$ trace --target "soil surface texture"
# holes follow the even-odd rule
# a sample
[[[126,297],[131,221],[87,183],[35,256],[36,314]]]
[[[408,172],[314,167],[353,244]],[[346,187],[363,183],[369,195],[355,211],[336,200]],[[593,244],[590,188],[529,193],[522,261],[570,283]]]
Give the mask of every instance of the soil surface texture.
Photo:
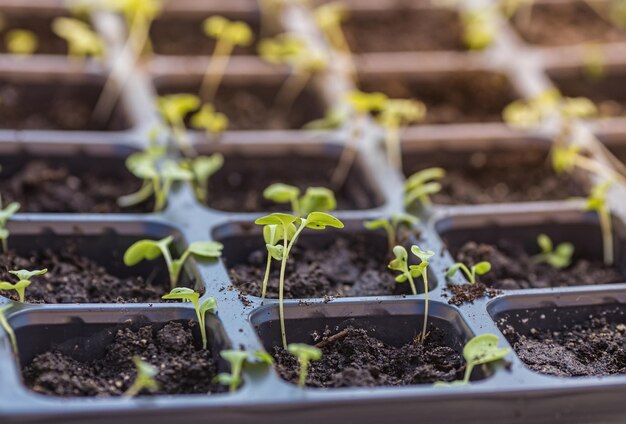
[[[500,291],[489,287],[482,283],[478,282],[472,284],[469,283],[460,285],[449,283],[444,292],[444,297],[449,297],[448,303],[454,305],[459,306],[465,303],[472,303],[477,299],[484,297],[492,298],[498,295]]]

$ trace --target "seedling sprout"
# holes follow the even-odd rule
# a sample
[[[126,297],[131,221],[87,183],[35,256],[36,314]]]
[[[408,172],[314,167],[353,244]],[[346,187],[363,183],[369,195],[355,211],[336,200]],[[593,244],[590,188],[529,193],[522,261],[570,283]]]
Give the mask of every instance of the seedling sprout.
[[[378,121],[385,129],[385,142],[389,164],[402,172],[402,156],[400,138],[400,133],[403,128],[409,125],[423,120],[426,114],[426,106],[421,102],[411,99],[388,99],[378,117]]]
[[[497,10],[492,7],[484,7],[465,11],[461,15],[463,27],[463,40],[468,49],[473,50],[483,50],[493,43],[497,35]]]
[[[380,218],[364,222],[364,227],[369,230],[373,230],[384,229],[387,235],[389,251],[392,251],[394,246],[399,243],[399,239],[398,235],[403,226],[411,230],[420,221],[415,216],[404,213],[395,213],[389,218]]]
[[[200,294],[189,288],[182,287],[172,288],[171,293],[162,296],[162,299],[169,300],[181,300],[184,302],[191,302],[195,309],[201,334],[203,350],[207,348],[207,338],[205,322],[207,311],[214,314],[217,310],[217,303],[215,298],[210,297],[200,304],[199,302]]]
[[[157,99],[157,105],[159,113],[171,128],[174,139],[178,146],[185,155],[190,156],[194,156],[195,152],[188,137],[185,124],[185,119],[188,114],[199,109],[201,104],[200,98],[192,94],[173,94],[162,96]]]
[[[66,41],[68,45],[68,52],[69,56],[83,59],[88,56],[97,57],[101,56],[104,52],[104,43],[97,33],[92,30],[88,24],[78,19],[64,17],[54,18],[52,25],[52,29],[55,34]]]
[[[610,209],[607,200],[607,193],[613,183],[612,179],[597,184],[593,187],[589,196],[586,200],[585,210],[590,211],[595,211],[598,215],[600,223],[602,235],[604,262],[608,267],[614,263],[614,255],[613,251],[614,247],[611,217]]]
[[[12,304],[8,304],[0,307],[0,327],[2,327],[9,337],[13,350],[16,356],[18,354],[18,350],[17,341],[15,334],[8,321],[5,315],[6,311],[11,308]]]
[[[274,225],[266,225],[263,229],[263,235],[268,253],[265,273],[262,285],[262,300],[266,299],[265,298],[270,274],[272,258],[273,259],[281,262],[284,250],[284,246],[279,243],[285,238],[284,229],[282,226]],[[287,241],[291,241],[296,231],[296,227],[293,223],[287,226],[288,233],[287,236]]]
[[[292,209],[292,213],[299,217],[305,216],[314,211],[323,212],[330,212],[336,209],[336,200],[333,192],[327,188],[321,187],[309,187],[302,196],[299,188],[289,185],[281,183],[276,183],[267,187],[263,193],[264,198],[279,203],[290,203]]]
[[[404,205],[408,208],[415,204],[417,204],[424,208],[428,207],[432,204],[430,196],[441,191],[442,187],[438,180],[442,179],[445,175],[445,170],[442,168],[434,167],[432,168],[424,169],[410,176],[405,183]]]
[[[209,259],[220,258],[223,247],[222,243],[211,241],[191,243],[189,246],[178,259],[173,259],[170,250],[170,246],[174,239],[174,236],[168,236],[158,241],[145,239],[136,242],[127,249],[123,259],[126,266],[133,266],[144,260],[153,260],[161,256],[165,259],[170,278],[171,288],[176,288],[184,264],[191,256]]]
[[[138,356],[133,356],[132,360],[135,366],[137,373],[134,381],[130,387],[124,392],[122,396],[127,397],[134,397],[144,390],[152,391],[157,390],[159,386],[155,378],[158,373],[158,369],[154,366],[144,361]]]
[[[300,388],[304,388],[308,371],[309,365],[311,361],[319,361],[322,357],[322,352],[319,348],[305,344],[299,343],[292,343],[287,346],[288,352],[297,358],[300,365],[299,381],[298,385]]]
[[[470,284],[476,284],[476,275],[484,275],[490,271],[492,267],[490,263],[486,261],[482,261],[470,267],[462,263],[456,263],[451,266],[446,273],[446,277],[450,278],[460,271],[465,275]]]
[[[17,277],[18,281],[17,283],[4,282],[0,282],[0,290],[15,290],[19,297],[19,302],[23,303],[25,299],[25,289],[31,285],[31,280],[34,276],[38,276],[43,275],[47,272],[47,268],[42,270],[37,270],[31,271],[25,270],[9,271],[9,273]]]
[[[224,161],[223,155],[219,153],[216,153],[210,156],[199,156],[192,159],[187,159],[183,161],[183,167],[190,170],[193,175],[193,186],[196,197],[201,203],[206,203],[208,199],[208,186],[210,178],[222,168]]]
[[[221,373],[216,376],[215,379],[218,383],[229,386],[229,390],[231,393],[236,391],[240,386],[242,382],[242,374],[243,368],[246,362],[250,362],[256,360],[261,363],[270,364],[274,361],[271,356],[265,352],[261,351],[250,353],[250,352],[234,350],[224,350],[220,352],[220,356],[224,359],[229,362],[231,369],[231,373]]]
[[[351,51],[341,25],[345,21],[348,16],[348,11],[343,3],[336,1],[331,1],[316,8],[313,12],[314,21],[332,47],[343,54],[343,59],[347,63],[349,74],[356,80],[357,76],[356,68],[351,58]]]
[[[10,234],[7,228],[7,223],[15,213],[19,210],[20,204],[16,202],[12,202],[4,208],[0,209],[0,236],[3,252],[8,252],[8,239]],[[0,208],[2,207],[2,202],[0,197]]]
[[[190,123],[192,127],[205,130],[208,135],[213,138],[219,137],[228,127],[229,121],[226,115],[216,111],[214,105],[206,102],[191,118]]]
[[[572,256],[574,252],[574,247],[572,243],[568,243],[566,242],[558,244],[555,250],[552,240],[545,234],[540,234],[537,238],[537,242],[542,252],[532,257],[535,263],[546,263],[557,269],[562,269],[566,268],[571,264]]]
[[[8,32],[5,36],[5,42],[7,51],[15,55],[28,56],[33,54],[37,50],[39,42],[37,36],[32,31],[21,29],[16,29]]]

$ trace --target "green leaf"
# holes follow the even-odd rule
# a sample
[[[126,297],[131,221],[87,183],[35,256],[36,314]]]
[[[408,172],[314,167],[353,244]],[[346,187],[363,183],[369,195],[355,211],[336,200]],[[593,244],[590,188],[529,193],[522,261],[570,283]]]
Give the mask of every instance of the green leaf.
[[[398,283],[403,283],[407,281],[408,279],[407,275],[403,273],[395,277],[395,281]]]
[[[173,236],[169,236],[159,241],[147,240],[140,240],[129,247],[126,251],[123,259],[126,266],[133,266],[144,260],[153,260],[162,255],[162,247],[166,248],[173,240]]]
[[[199,311],[202,317],[203,316],[208,312],[214,314],[217,312],[217,302],[215,298],[214,297],[210,297],[200,304]]]
[[[22,270],[13,271],[9,271],[10,274],[14,275],[20,280],[30,280],[32,277],[37,276],[44,275],[48,270],[46,269],[30,271],[22,269]]]
[[[189,170],[185,168],[175,161],[169,160],[164,162],[161,172],[162,178],[173,181],[192,181],[194,178],[194,174]]]
[[[184,300],[192,302],[199,300],[200,295],[192,289],[184,287],[177,287],[173,289],[167,294],[162,296],[162,299],[171,300]]]
[[[263,197],[268,200],[278,203],[285,203],[290,202],[296,199],[300,194],[300,189],[294,186],[289,185],[281,183],[276,183],[269,186],[265,189],[263,193]]]
[[[404,225],[409,228],[413,227],[419,223],[419,219],[412,215],[404,213],[393,213],[391,220],[392,225],[396,228],[401,227],[399,226]]]
[[[281,213],[272,213],[272,214],[259,218],[255,220],[255,224],[260,225],[279,225],[285,228],[291,224],[292,224],[299,219],[292,215]]]
[[[483,275],[489,272],[492,268],[490,263],[486,261],[483,261],[478,263],[474,266],[474,270],[477,275]]]
[[[324,229],[327,227],[340,228],[338,229],[344,228],[344,224],[338,219],[328,214],[321,212],[311,212],[307,217],[305,221],[307,228],[316,229]]]
[[[20,209],[21,205],[19,203],[15,202],[11,202],[11,203],[7,205],[4,209],[0,209],[0,222],[5,222]]]
[[[248,352],[236,350],[224,350],[220,352],[220,356],[225,360],[229,362],[232,368],[239,368],[240,370],[241,365],[245,362],[248,356]]]
[[[284,251],[284,246],[282,245],[274,245],[266,244],[266,247],[270,256],[274,259],[278,261],[282,260]]]
[[[213,382],[223,385],[228,386],[236,382],[238,386],[240,382],[240,379],[235,377],[228,373],[219,373],[213,380]]]
[[[264,351],[257,351],[252,353],[252,357],[258,359],[260,363],[271,364],[274,362],[273,357],[268,353]]]
[[[191,244],[188,248],[189,252],[194,255],[206,258],[217,258],[221,256],[223,248],[224,247],[222,243],[213,241],[206,241],[204,242],[195,242]]]
[[[567,258],[568,262],[571,258],[573,254],[575,249],[573,244],[568,242],[565,242],[558,245],[555,253],[561,258]]]
[[[445,276],[449,278],[453,276],[461,269],[462,265],[461,263],[455,263],[448,269]]]
[[[198,96],[191,94],[172,94],[164,96],[158,98],[157,101],[158,110],[166,121],[171,124],[175,124],[183,120],[187,114],[199,108],[201,102]]]
[[[287,346],[288,352],[295,356],[300,360],[306,362],[320,360],[322,356],[322,352],[319,348],[305,344],[301,343],[292,343]]]
[[[436,182],[431,182],[425,184],[421,186],[417,186],[406,193],[404,201],[406,207],[412,204],[417,201],[421,203],[423,198],[437,193],[441,191],[442,187],[440,183]]]
[[[389,263],[388,268],[393,270],[402,272],[406,272],[408,268],[407,269],[408,252],[402,245],[398,245],[393,248],[392,252],[396,258]]]
[[[275,245],[283,241],[284,240],[285,230],[282,226],[276,225],[268,225],[263,228],[263,233],[264,239],[266,244]],[[286,227],[287,235],[287,241],[291,240],[295,234],[297,230],[294,224],[290,224]]]
[[[468,364],[478,365],[496,361],[502,359],[510,352],[510,348],[499,348],[497,345],[499,340],[497,336],[492,334],[484,334],[472,338],[465,346],[463,350],[463,355]]]
[[[419,246],[415,245],[414,244],[411,248],[411,252],[421,260],[427,263],[429,259],[434,256],[435,253],[432,251],[426,251],[422,250]]]
[[[434,167],[432,168],[428,168],[415,173],[408,178],[405,184],[405,190],[408,191],[413,190],[414,188],[422,186],[426,183],[430,181],[442,179],[445,175],[445,169],[438,167]]]
[[[364,222],[364,227],[369,230],[372,230],[385,229],[389,228],[389,221],[383,218],[379,219],[377,219]]]
[[[306,215],[314,211],[323,212],[335,211],[337,205],[334,193],[329,189],[322,187],[311,187],[306,190],[305,194],[300,201],[302,215]]]
[[[540,248],[543,253],[549,253],[553,251],[553,244],[551,239],[545,234],[540,234],[537,238],[537,242]]]
[[[224,163],[224,159],[223,155],[219,153],[216,153],[210,156],[200,156],[192,160],[191,165],[195,178],[198,182],[203,183],[209,180],[211,176],[212,176],[221,169]]]

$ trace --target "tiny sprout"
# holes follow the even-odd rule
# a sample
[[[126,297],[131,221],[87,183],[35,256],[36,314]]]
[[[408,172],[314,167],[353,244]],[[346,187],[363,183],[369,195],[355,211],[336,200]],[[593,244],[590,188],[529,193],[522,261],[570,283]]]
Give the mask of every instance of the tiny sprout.
[[[307,215],[313,211],[324,212],[329,212],[336,209],[336,200],[333,192],[327,188],[321,187],[308,187],[304,195],[300,196],[301,192],[297,187],[281,183],[276,183],[267,187],[263,193],[264,198],[279,203],[291,203],[292,213],[300,217]]]
[[[590,211],[594,211],[598,214],[602,235],[603,242],[604,262],[607,266],[614,264],[612,223],[611,212],[607,200],[607,193],[613,183],[612,179],[598,183],[593,187],[589,196],[586,200],[585,210]]]
[[[152,391],[157,390],[159,386],[155,378],[158,373],[158,369],[154,366],[144,361],[138,356],[133,356],[132,360],[136,369],[137,373],[133,384],[121,395],[125,397],[133,397],[139,394],[143,390],[147,390]]]
[[[31,55],[37,50],[39,42],[36,35],[32,31],[19,29],[8,31],[5,37],[6,49],[11,53],[17,55],[22,55],[26,56]]]
[[[431,168],[425,169],[414,174],[407,179],[404,190],[405,190],[404,201],[405,207],[409,207],[417,202],[421,207],[427,207],[431,205],[430,195],[440,192],[442,188],[441,184],[434,180],[439,180],[445,177],[445,170],[441,168],[435,167]]]
[[[203,23],[203,28],[206,35],[217,40],[215,47],[204,76],[200,92],[202,99],[209,102],[213,101],[226,69],[228,62],[233,50],[237,46],[248,46],[253,42],[254,36],[251,29],[245,22],[239,21],[231,21],[221,16],[214,16],[206,19]]]
[[[211,136],[220,136],[228,127],[229,121],[226,115],[216,111],[214,105],[207,103],[201,107],[199,111],[192,115],[190,122],[193,127],[199,129],[203,129]]]
[[[462,263],[456,263],[451,266],[446,273],[446,277],[450,278],[460,271],[465,275],[470,284],[476,283],[476,275],[485,275],[490,271],[492,267],[490,263],[486,261],[482,261],[470,267]]]
[[[191,171],[193,175],[193,184],[196,197],[201,203],[206,203],[208,196],[208,184],[211,177],[221,169],[224,163],[224,156],[218,152],[210,156],[199,156],[192,159],[187,159],[182,162],[183,166]]]
[[[417,217],[404,213],[395,213],[389,218],[380,218],[364,222],[364,227],[369,230],[373,230],[384,229],[387,234],[389,248],[390,252],[399,241],[398,238],[398,233],[402,227],[405,227],[411,229],[420,222]]]
[[[15,290],[19,297],[19,302],[24,302],[25,298],[25,289],[31,285],[31,280],[34,276],[38,276],[43,275],[48,272],[47,268],[42,270],[38,270],[30,271],[25,270],[9,271],[10,274],[16,276],[19,281],[16,283],[4,282],[0,282],[0,290]]]
[[[537,243],[541,249],[541,253],[533,257],[534,263],[546,263],[557,269],[562,269],[566,268],[571,264],[572,256],[574,252],[574,247],[572,243],[560,243],[555,250],[552,240],[545,234],[540,234],[537,238]]]
[[[285,239],[284,229],[282,226],[274,225],[266,225],[263,229],[263,235],[268,253],[265,273],[262,285],[262,299],[265,299],[271,267],[271,260],[273,259],[278,261],[282,260],[284,249],[285,246],[278,244]],[[287,241],[291,241],[296,231],[296,226],[292,223],[286,227],[288,232],[287,237]]]
[[[379,123],[385,128],[386,132],[385,139],[388,159],[391,165],[402,172],[402,156],[400,140],[400,130],[406,126],[423,120],[426,114],[426,106],[421,102],[411,99],[388,99],[378,117]]]
[[[172,235],[157,241],[145,239],[136,242],[127,249],[123,259],[126,266],[133,266],[144,260],[153,260],[161,256],[165,259],[169,274],[172,289],[176,287],[184,264],[190,256],[205,258],[220,258],[223,247],[221,243],[212,241],[191,243],[187,249],[182,254],[179,259],[173,259],[170,250],[170,246],[174,239]]]
[[[172,288],[171,293],[162,296],[162,299],[169,300],[181,300],[184,302],[191,302],[195,309],[201,334],[203,350],[207,348],[207,338],[205,322],[207,311],[214,314],[217,310],[217,303],[215,298],[210,297],[200,304],[199,302],[200,294],[191,289],[183,287]]]
[[[286,267],[290,252],[302,231],[306,228],[318,230],[322,230],[328,227],[339,228],[344,228],[344,224],[338,219],[328,214],[321,212],[311,212],[304,218],[282,213],[274,213],[260,218],[255,221],[255,224],[264,226],[273,225],[281,227],[283,232],[283,245],[281,259],[281,264],[279,282],[279,311],[283,348],[287,350],[287,343],[284,316],[284,307],[283,302]],[[292,225],[298,226],[294,234],[291,228]],[[294,235],[289,240],[289,234]]]
[[[193,156],[194,152],[190,142],[186,131],[185,120],[186,116],[200,107],[201,102],[199,97],[192,94],[172,94],[170,95],[162,96],[157,99],[157,106],[160,114],[171,127],[175,140],[180,149],[188,156]]]
[[[78,19],[64,17],[54,18],[52,25],[52,29],[55,34],[68,42],[68,55],[79,58],[83,58],[87,56],[97,57],[102,55],[104,51],[104,44],[102,40],[96,32],[92,30],[88,24]]]
[[[476,10],[470,10],[465,12],[461,15],[463,26],[463,39],[466,46],[471,50],[483,50],[492,44],[496,36],[497,31],[496,24],[496,11],[492,8],[487,7]]]
[[[322,352],[319,348],[305,344],[299,343],[293,343],[288,345],[287,349],[289,353],[296,357],[297,357],[300,367],[299,381],[298,385],[300,388],[304,388],[308,371],[309,363],[312,361],[319,361],[322,357]]]
[[[250,353],[245,351],[231,350],[224,350],[220,352],[220,356],[225,360],[229,362],[231,369],[231,373],[220,373],[213,380],[221,384],[229,386],[229,392],[235,392],[242,382],[241,376],[244,364],[247,362],[256,361],[258,363],[272,364],[273,360],[271,356],[265,352],[259,351]]]
[[[14,352],[17,356],[18,351],[17,340],[15,334],[8,321],[5,315],[6,311],[11,308],[12,304],[9,304],[4,306],[0,307],[0,327],[2,327],[9,337]]]
[[[4,208],[0,210],[0,238],[3,250],[5,253],[8,252],[8,239],[10,234],[7,228],[7,224],[11,217],[20,209],[20,204],[16,202],[12,202]],[[2,207],[2,203],[0,199],[0,208]]]
[[[425,308],[423,329],[420,340],[423,344],[427,333],[428,307],[428,296],[429,292],[428,285],[428,271],[429,259],[434,256],[434,252],[421,250],[417,245],[411,246],[411,251],[415,256],[419,258],[421,262],[417,265],[408,265],[408,252],[403,246],[399,245],[393,248],[393,252],[395,259],[390,262],[388,266],[389,269],[402,273],[395,278],[396,282],[401,283],[409,281],[413,296],[417,294],[414,279],[422,276],[424,285],[425,301]]]

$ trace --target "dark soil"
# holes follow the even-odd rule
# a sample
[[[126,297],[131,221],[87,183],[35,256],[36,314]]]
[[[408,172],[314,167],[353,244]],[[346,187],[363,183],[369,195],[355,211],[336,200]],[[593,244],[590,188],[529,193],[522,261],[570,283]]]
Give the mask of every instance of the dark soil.
[[[117,198],[138,191],[142,182],[122,168],[116,171],[114,167],[95,166],[86,172],[75,172],[62,163],[49,162],[42,160],[33,160],[27,162],[16,172],[9,176],[3,175],[0,179],[0,192],[5,205],[13,201],[21,203],[20,212],[47,213],[114,213],[149,212],[153,209],[151,202],[128,208],[120,208],[117,204]]]
[[[213,53],[215,46],[215,40],[206,36],[203,30],[203,21],[210,16],[201,14],[200,16],[177,16],[167,15],[154,21],[150,31],[150,38],[153,45],[154,53],[162,55],[205,56],[209,56]],[[257,55],[256,42],[260,37],[259,33],[260,29],[259,22],[254,20],[244,20],[252,29],[254,36],[253,43],[249,46],[236,46],[232,55]],[[224,17],[233,20],[241,20],[240,18],[229,16]]]
[[[443,332],[438,330],[432,330],[423,345],[415,341],[400,347],[387,345],[371,335],[366,330],[349,327],[346,336],[322,348],[323,353],[322,360],[311,362],[306,383],[310,387],[322,387],[326,388],[349,387],[398,386],[421,384],[430,384],[440,381],[450,382],[462,378],[466,366],[461,354],[445,344]],[[277,346],[273,353],[278,371],[282,378],[297,384],[299,373],[299,366],[296,358]],[[312,334],[314,342],[318,342],[338,332],[331,332],[328,328],[322,333]]]
[[[309,249],[300,239],[300,244],[294,246],[287,264],[284,294],[285,298],[320,298],[326,296],[346,297],[403,294],[410,294],[409,284],[396,284],[394,278],[394,273],[387,268],[386,256],[369,254],[368,243],[364,238],[352,240],[338,236],[331,245]],[[228,266],[232,284],[243,293],[247,295],[261,296],[262,286],[265,270],[267,253],[264,248],[252,251],[246,263]],[[274,260],[267,291],[267,298],[278,298],[278,293],[280,263]]]
[[[48,272],[41,276],[34,277],[31,284],[26,290],[26,303],[114,303],[161,302],[161,296],[169,292],[169,281],[165,279],[157,281],[152,277],[145,279],[139,276],[122,278],[108,273],[106,269],[94,261],[79,255],[72,245],[68,243],[65,248],[57,250],[47,249],[33,252],[25,256],[20,256],[12,252],[0,256],[0,281],[16,282],[15,276],[11,275],[7,271],[24,269],[31,270],[48,268]],[[19,300],[15,291],[0,291],[1,294],[13,300]]]
[[[462,40],[462,28],[458,14],[450,10],[438,9],[425,9],[421,10],[403,9],[398,9],[393,11],[366,13],[353,12],[343,25],[345,34],[352,52],[357,53],[418,51],[453,50],[460,51],[465,49]],[[440,30],[445,27],[445,31]]]
[[[293,152],[286,152],[285,156],[273,156],[265,157],[249,154],[245,156],[227,155],[223,168],[209,180],[208,207],[224,211],[239,212],[283,211],[291,207],[287,204],[277,204],[263,198],[263,191],[271,184],[281,182],[299,187],[303,192],[309,187],[321,186],[331,188],[331,177],[338,163],[338,158],[330,156],[320,156],[304,155]],[[356,164],[349,174],[345,184],[339,190],[334,190],[339,210],[355,210],[372,208],[380,205],[369,186],[360,166]]]
[[[604,19],[583,1],[561,2],[538,4],[532,4],[530,23],[525,15],[527,11],[522,8],[513,19],[513,23],[524,39],[530,43],[549,46],[560,45],[582,44],[592,42],[611,42],[626,41],[626,30],[621,29]],[[600,8],[609,13],[607,6],[611,2],[596,2]]]
[[[211,382],[217,373],[217,365],[210,350],[204,350],[196,346],[191,329],[197,323],[168,322],[160,331],[149,325],[136,331],[126,328],[117,330],[114,341],[106,345],[103,357],[87,362],[81,362],[59,351],[51,351],[36,356],[30,364],[23,369],[23,373],[26,385],[34,391],[42,394],[67,397],[80,396],[120,396],[133,382],[137,373],[131,358],[136,355],[159,369],[156,379],[160,387],[154,392],[142,392],[142,395],[200,394],[223,392],[225,388]]]
[[[605,317],[589,319],[581,323],[572,325],[565,325],[557,330],[539,330],[531,328],[529,334],[519,334],[509,325],[503,331],[511,343],[519,358],[531,369],[539,373],[562,377],[589,376],[605,376],[626,373],[626,325],[608,322]]]
[[[448,283],[446,289],[447,293],[444,292],[444,297],[448,297],[448,293],[450,294],[448,303],[454,305],[459,306],[466,303],[472,303],[477,299],[485,297],[493,298],[499,294],[499,290],[491,288],[480,282],[472,284],[469,283],[460,285]]]
[[[566,174],[558,175],[553,172],[547,163],[540,163],[533,166],[516,161],[519,157],[516,153],[512,153],[510,158],[514,161],[503,161],[497,164],[492,164],[482,167],[447,168],[445,177],[441,180],[442,190],[431,197],[434,203],[445,205],[499,203],[554,200],[562,200],[574,197],[584,197],[586,192],[576,179]]]
[[[34,14],[30,14],[26,16],[22,14],[7,13],[3,10],[0,19],[2,29],[0,47],[0,54],[8,53],[6,47],[5,37],[8,32],[14,30],[27,30],[31,31],[37,36],[38,46],[35,53],[38,54],[66,55],[68,50],[66,41],[58,37],[51,29],[52,21],[57,16],[45,16]]]
[[[600,261],[590,260],[583,258],[574,258],[570,267],[563,270],[558,270],[545,263],[535,263],[530,255],[524,251],[523,245],[508,240],[500,240],[497,245],[483,244],[478,244],[472,241],[467,242],[455,255],[458,262],[462,262],[470,266],[482,261],[489,261],[492,266],[491,272],[479,277],[480,281],[489,287],[503,290],[537,288],[606,284],[621,282],[625,279],[615,268],[606,266]]]
[[[504,75],[485,72],[468,72],[461,74],[444,74],[415,77],[408,76],[370,77],[362,77],[361,90],[368,92],[380,91],[392,98],[414,98],[424,102],[427,108],[427,113],[424,122],[428,124],[462,123],[479,122],[498,122],[502,121],[501,111],[518,96]]]
[[[117,131],[127,129],[130,125],[119,106],[107,122],[93,122],[91,116],[101,91],[101,85],[95,82],[80,82],[64,79],[59,80],[51,75],[44,80],[37,79],[0,78],[0,129],[31,130],[39,130],[44,129],[73,131],[77,130],[94,131],[102,131],[106,130]]]

